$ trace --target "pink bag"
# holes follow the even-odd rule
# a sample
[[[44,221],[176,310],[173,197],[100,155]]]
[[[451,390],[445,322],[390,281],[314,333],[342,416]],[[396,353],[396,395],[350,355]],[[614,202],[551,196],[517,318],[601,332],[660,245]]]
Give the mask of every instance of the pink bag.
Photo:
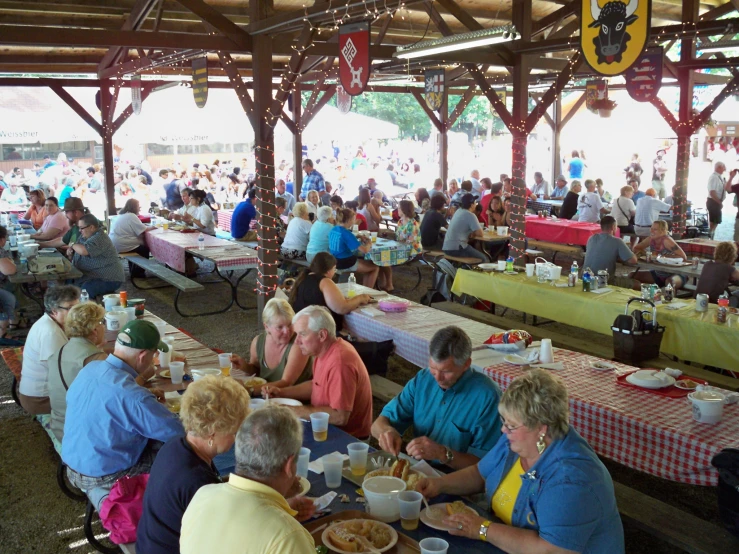
[[[144,493],[150,474],[143,474],[131,477],[125,476],[115,483],[109,495],[104,499],[99,513],[102,524],[110,533],[110,540],[116,544],[124,544],[136,541],[137,526],[142,514]]]

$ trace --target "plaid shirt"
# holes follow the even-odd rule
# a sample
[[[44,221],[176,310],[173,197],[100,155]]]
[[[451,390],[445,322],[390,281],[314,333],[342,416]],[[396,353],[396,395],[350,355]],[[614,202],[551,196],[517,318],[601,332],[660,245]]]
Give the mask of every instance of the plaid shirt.
[[[306,196],[309,191],[314,190],[318,191],[319,193],[325,191],[325,182],[323,176],[315,169],[309,174],[304,177],[301,192],[301,197]]]

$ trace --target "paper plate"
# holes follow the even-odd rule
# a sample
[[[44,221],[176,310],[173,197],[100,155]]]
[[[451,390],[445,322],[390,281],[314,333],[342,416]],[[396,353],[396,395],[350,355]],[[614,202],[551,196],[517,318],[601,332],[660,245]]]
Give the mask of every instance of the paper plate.
[[[454,526],[450,526],[443,523],[443,519],[448,515],[446,508],[448,503],[440,503],[432,505],[421,511],[420,518],[421,522],[430,527],[437,530],[448,531],[454,529]],[[474,509],[468,506],[466,508],[471,514],[478,515]]]
[[[166,378],[171,378],[171,374],[169,370],[167,369],[168,370],[164,370],[159,373],[159,377]]]
[[[324,545],[332,551],[342,554],[352,554],[351,552],[339,549],[339,548],[333,545],[329,536],[329,531],[333,530],[338,526],[343,526],[353,522],[362,522],[366,520],[356,519],[354,520],[342,521],[334,523],[324,530],[321,538]],[[398,533],[389,525],[380,521],[370,520],[371,521],[379,526],[385,527],[388,531],[390,533],[391,539],[388,545],[380,549],[375,549],[376,552],[383,553],[393,548],[398,543]],[[360,552],[368,553],[368,550],[361,550]]]
[[[615,369],[615,366],[609,363],[602,361],[591,361],[589,364],[590,368],[599,371],[609,371]]]
[[[514,354],[510,354],[503,357],[504,361],[514,365],[528,365],[535,362],[530,362],[527,358]]]
[[[222,375],[222,370],[215,368],[208,368],[204,369],[192,369],[191,372],[194,381],[197,381],[209,375],[220,376]]]
[[[296,497],[300,497],[304,496],[310,491],[311,485],[309,481],[304,477],[299,477],[301,485],[301,490],[296,496]]]
[[[625,380],[631,384],[644,388],[655,389],[665,388],[674,385],[676,380],[672,377],[663,372],[655,370],[640,370],[628,375]],[[660,374],[659,378],[656,374]]]
[[[676,381],[674,385],[678,389],[695,391],[699,383],[691,380],[681,380]]]
[[[482,263],[477,265],[477,267],[485,271],[496,271],[497,269],[497,264],[493,263]]]
[[[303,406],[302,402],[298,400],[286,398],[272,398],[267,402],[279,405],[294,406]]]
[[[681,258],[673,258],[658,256],[656,259],[657,262],[664,265],[671,265],[676,266],[687,265],[691,265]]]

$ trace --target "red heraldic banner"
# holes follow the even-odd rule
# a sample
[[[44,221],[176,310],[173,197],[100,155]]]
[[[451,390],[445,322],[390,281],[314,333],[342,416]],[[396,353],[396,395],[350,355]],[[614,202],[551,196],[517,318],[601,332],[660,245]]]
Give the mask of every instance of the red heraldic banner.
[[[368,82],[371,67],[370,62],[370,32],[369,21],[355,24],[341,25],[339,32],[339,72],[341,84],[349,95],[354,96],[361,94],[364,90]]]
[[[626,88],[630,96],[635,100],[641,102],[648,102],[656,98],[661,86],[663,66],[663,47],[653,49],[649,49],[644,52],[638,61],[627,70],[626,75]]]

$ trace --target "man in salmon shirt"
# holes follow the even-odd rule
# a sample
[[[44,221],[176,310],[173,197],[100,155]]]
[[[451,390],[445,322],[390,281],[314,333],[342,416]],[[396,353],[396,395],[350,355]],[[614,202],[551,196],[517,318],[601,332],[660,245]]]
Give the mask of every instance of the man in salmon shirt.
[[[296,337],[295,345],[299,347],[304,355],[313,356],[313,379],[294,386],[279,388],[268,386],[262,387],[262,393],[271,397],[293,398],[311,405],[291,407],[300,418],[308,418],[311,413],[324,412],[329,414],[329,422],[361,440],[369,437],[372,421],[372,393],[368,372],[362,360],[352,345],[337,336],[334,320],[326,308],[314,305],[305,308],[293,316],[292,322]]]

